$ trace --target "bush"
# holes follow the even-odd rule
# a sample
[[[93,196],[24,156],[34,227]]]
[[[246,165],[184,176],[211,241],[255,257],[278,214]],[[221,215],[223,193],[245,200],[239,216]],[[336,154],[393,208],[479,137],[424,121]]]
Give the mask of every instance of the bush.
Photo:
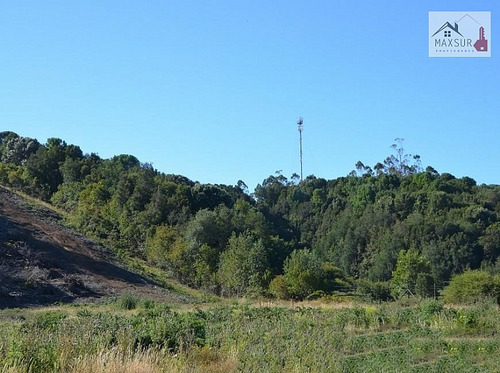
[[[119,302],[119,306],[121,309],[128,310],[132,310],[136,308],[138,304],[139,301],[137,297],[131,294],[127,294],[127,295],[122,296]]]
[[[324,298],[326,297],[326,293],[322,290],[317,290],[307,296],[305,299],[308,300],[315,300],[319,299]]]
[[[497,279],[498,275],[494,276],[486,272],[478,270],[467,271],[452,278],[448,286],[443,289],[442,294],[444,302],[457,304],[462,303],[473,303],[481,300],[485,298],[496,298],[498,302],[500,295],[500,281]]]
[[[444,307],[443,303],[437,300],[431,299],[427,299],[422,301],[418,308],[421,314],[426,321],[430,320],[433,316],[439,314],[444,308]]]
[[[278,299],[287,299],[289,298],[289,294],[288,292],[286,283],[283,275],[278,275],[270,282],[269,287],[269,293],[273,296]]]
[[[51,311],[53,312],[48,312],[38,315],[35,320],[35,324],[38,329],[49,331],[53,331],[57,329],[61,321],[66,318],[66,314],[56,311]]]
[[[373,301],[387,301],[392,300],[390,282],[373,282],[365,280],[360,280],[357,284],[357,289],[358,293],[359,293]]]

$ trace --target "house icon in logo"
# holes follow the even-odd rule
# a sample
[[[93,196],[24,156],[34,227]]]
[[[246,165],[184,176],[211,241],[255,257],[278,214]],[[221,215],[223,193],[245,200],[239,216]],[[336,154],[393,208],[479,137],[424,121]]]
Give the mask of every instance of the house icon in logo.
[[[453,27],[450,23],[451,22],[447,22],[437,30],[432,36],[433,37],[442,31],[444,32],[444,37],[452,37],[452,31],[456,33],[462,37],[464,37],[458,30],[458,24],[455,22]]]

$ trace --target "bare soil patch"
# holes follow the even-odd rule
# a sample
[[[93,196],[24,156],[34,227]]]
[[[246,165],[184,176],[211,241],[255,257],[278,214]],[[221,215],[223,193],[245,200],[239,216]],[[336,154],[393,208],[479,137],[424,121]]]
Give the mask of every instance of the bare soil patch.
[[[169,291],[143,276],[134,273],[122,267],[114,257],[111,251],[72,229],[62,224],[62,217],[50,209],[31,204],[19,196],[0,186],[0,308],[33,306],[58,302],[70,302],[93,301],[106,296],[119,296],[123,294],[134,294],[138,296],[159,300],[171,298]]]

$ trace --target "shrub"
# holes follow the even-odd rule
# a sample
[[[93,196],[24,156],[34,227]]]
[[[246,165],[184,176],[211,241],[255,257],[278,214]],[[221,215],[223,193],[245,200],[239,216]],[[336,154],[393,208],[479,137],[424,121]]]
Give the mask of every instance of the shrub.
[[[289,298],[289,294],[288,292],[286,283],[283,275],[278,275],[270,282],[269,287],[269,293],[273,296],[278,299],[287,299]]]
[[[56,311],[51,311],[38,315],[35,320],[35,326],[41,330],[52,331],[56,330],[61,321],[66,318],[66,314]]]
[[[128,310],[132,310],[136,308],[138,304],[139,301],[137,297],[131,294],[127,294],[123,296],[122,296],[119,302],[119,306],[121,309]]]
[[[365,280],[360,280],[357,284],[357,292],[367,297],[371,300],[380,302],[381,301],[387,301],[392,300],[390,282],[373,282]]]
[[[308,300],[315,300],[323,298],[325,298],[326,294],[323,290],[317,290],[307,296],[305,299]]]
[[[498,300],[500,296],[500,286],[498,286],[499,281],[492,275],[486,272],[478,270],[467,271],[452,278],[449,285],[442,290],[443,300],[447,303],[452,303],[456,304],[461,303],[472,303],[483,299],[486,297],[493,297]]]
[[[145,310],[153,309],[155,306],[155,301],[151,299],[144,299],[142,302],[142,308],[147,309]]]
[[[429,321],[434,315],[438,314],[442,311],[444,307],[443,303],[437,300],[431,299],[427,299],[422,301],[418,308],[420,312],[424,319],[424,320]]]

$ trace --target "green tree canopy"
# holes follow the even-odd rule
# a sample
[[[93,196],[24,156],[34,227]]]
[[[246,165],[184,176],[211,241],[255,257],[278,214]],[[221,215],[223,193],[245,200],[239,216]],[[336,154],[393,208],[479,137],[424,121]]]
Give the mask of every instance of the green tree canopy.
[[[442,291],[443,300],[447,303],[455,303],[455,304],[476,302],[488,297],[491,298],[495,298],[500,305],[500,275],[493,275],[484,271],[476,270],[470,270],[453,276],[448,286],[445,287]]]
[[[288,292],[292,298],[303,299],[317,290],[322,290],[323,280],[321,262],[318,256],[311,250],[302,249],[302,250],[294,250],[284,264],[284,278],[288,288]]]
[[[400,297],[404,295],[427,295],[432,284],[432,280],[430,276],[431,268],[429,261],[424,258],[416,251],[411,249],[409,250],[401,250],[398,256],[395,270],[392,276],[391,282],[393,293],[395,297]]]
[[[229,240],[227,248],[221,255],[218,273],[218,279],[222,289],[222,294],[230,296],[237,296],[262,294],[267,286],[266,271],[268,267],[266,250],[261,239],[256,239],[248,232],[238,235],[234,233]]]

